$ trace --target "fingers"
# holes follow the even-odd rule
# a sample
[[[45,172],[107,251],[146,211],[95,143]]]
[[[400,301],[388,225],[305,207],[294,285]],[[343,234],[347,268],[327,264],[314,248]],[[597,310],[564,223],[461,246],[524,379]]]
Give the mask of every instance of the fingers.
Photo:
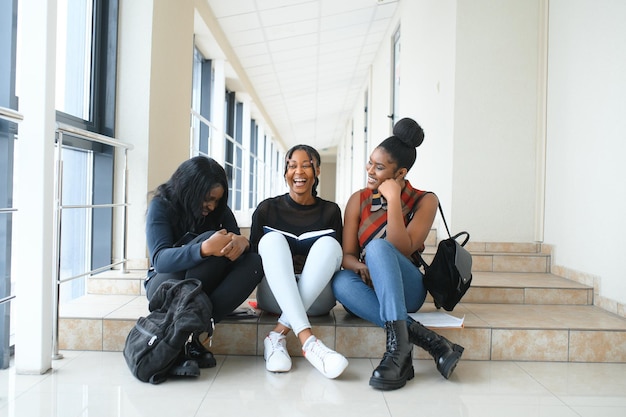
[[[230,238],[230,242],[222,248],[221,253],[227,258],[231,260],[237,259],[245,250],[245,246],[243,246],[237,242],[236,237],[239,236],[232,233],[229,233]]]

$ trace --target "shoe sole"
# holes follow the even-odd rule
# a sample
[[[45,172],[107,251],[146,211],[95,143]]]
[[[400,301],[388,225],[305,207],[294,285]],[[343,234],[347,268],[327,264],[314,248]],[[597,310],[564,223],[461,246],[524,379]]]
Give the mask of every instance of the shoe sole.
[[[268,359],[264,357],[264,358],[266,362],[266,370],[270,372],[277,373],[282,373],[289,372],[291,369],[291,364],[286,368],[272,368],[268,366],[269,364]]]
[[[406,384],[406,382],[414,378],[414,369],[412,366],[407,370],[406,375],[401,376],[399,379],[393,380],[377,378],[373,376],[370,378],[369,385],[376,389],[387,391],[391,390],[395,390],[404,387]]]
[[[332,374],[324,373],[322,374],[325,376],[330,379],[334,379],[341,375],[348,365],[348,361],[346,359],[345,361],[341,366],[339,371]]]
[[[462,349],[460,352],[457,350],[452,351],[444,360],[442,366],[438,367],[441,374],[445,379],[449,379],[449,378],[456,367],[460,359],[462,354]]]
[[[198,364],[199,368],[204,368],[202,369],[208,368],[212,368],[216,366],[216,360],[215,358],[211,358],[211,359],[202,360],[194,359]]]
[[[171,376],[192,377],[196,377],[200,376],[200,374],[199,370],[194,369],[190,369],[186,367],[176,367],[171,370],[170,371],[169,375]]]
[[[266,370],[269,372],[276,373],[284,373],[289,372],[291,368],[287,369],[271,369],[266,366]]]

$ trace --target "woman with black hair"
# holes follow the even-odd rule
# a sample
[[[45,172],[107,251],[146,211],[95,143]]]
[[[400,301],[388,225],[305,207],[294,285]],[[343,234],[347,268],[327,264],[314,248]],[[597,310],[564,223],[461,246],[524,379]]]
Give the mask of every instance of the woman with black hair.
[[[252,249],[261,255],[265,276],[256,291],[258,308],[280,315],[277,324],[264,340],[264,355],[267,370],[273,372],[286,372],[290,370],[292,363],[286,347],[286,334],[292,329],[301,344],[303,356],[327,378],[337,378],[348,365],[346,358],[325,346],[313,333],[307,315],[326,315],[336,304],[329,282],[336,271],[340,268],[342,256],[341,242],[342,226],[341,212],[337,204],[317,197],[321,158],[315,149],[307,145],[296,145],[286,153],[284,177],[289,188],[289,193],[264,200],[259,204],[253,215],[250,238]],[[303,247],[290,246],[289,239],[280,231],[299,236],[304,232],[324,231],[321,236],[311,239],[312,245]]]
[[[333,277],[332,287],[337,300],[351,313],[386,329],[386,353],[370,379],[370,385],[377,389],[388,390],[400,388],[415,375],[412,363],[412,343],[428,351],[433,357],[441,374],[447,379],[455,368],[463,351],[463,347],[456,345],[413,320],[407,313],[417,311],[425,301],[426,293],[422,280],[423,275],[410,258],[415,251],[423,251],[425,240],[430,230],[438,208],[438,200],[435,194],[415,189],[405,178],[416,159],[416,148],[424,141],[423,129],[413,119],[405,118],[398,121],[393,129],[393,134],[378,145],[371,154],[366,166],[367,184],[365,188],[354,193],[347,203],[344,219],[342,270]]]
[[[242,236],[234,215],[228,206],[228,185],[225,171],[221,165],[214,160],[203,156],[198,156],[183,162],[166,182],[157,187],[148,206],[146,221],[146,233],[150,264],[145,286],[148,299],[152,298],[160,284],[167,280],[198,279],[212,304],[212,321],[217,323],[243,303],[260,281],[263,275],[261,260],[258,254],[250,252],[248,239]],[[179,365],[173,368],[172,374],[183,376],[198,376],[201,368],[215,367],[216,362],[211,352],[204,347],[196,334],[185,347],[185,354]]]

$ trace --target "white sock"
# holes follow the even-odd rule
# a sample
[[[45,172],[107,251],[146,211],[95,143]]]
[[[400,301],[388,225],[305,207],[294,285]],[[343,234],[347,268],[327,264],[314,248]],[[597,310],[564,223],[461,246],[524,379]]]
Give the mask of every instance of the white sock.
[[[314,335],[311,335],[305,342],[302,347],[303,350],[306,350],[309,344],[314,343],[318,340],[317,339]]]

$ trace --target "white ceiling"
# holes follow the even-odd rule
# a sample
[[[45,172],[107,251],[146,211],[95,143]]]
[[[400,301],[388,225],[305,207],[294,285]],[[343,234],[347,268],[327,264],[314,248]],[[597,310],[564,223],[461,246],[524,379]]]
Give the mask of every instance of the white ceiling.
[[[397,7],[397,0],[206,0],[253,90],[252,94],[276,131],[273,133],[288,147],[300,143],[312,145],[322,152],[331,152],[345,132],[355,106],[364,99],[361,95],[369,70]]]

